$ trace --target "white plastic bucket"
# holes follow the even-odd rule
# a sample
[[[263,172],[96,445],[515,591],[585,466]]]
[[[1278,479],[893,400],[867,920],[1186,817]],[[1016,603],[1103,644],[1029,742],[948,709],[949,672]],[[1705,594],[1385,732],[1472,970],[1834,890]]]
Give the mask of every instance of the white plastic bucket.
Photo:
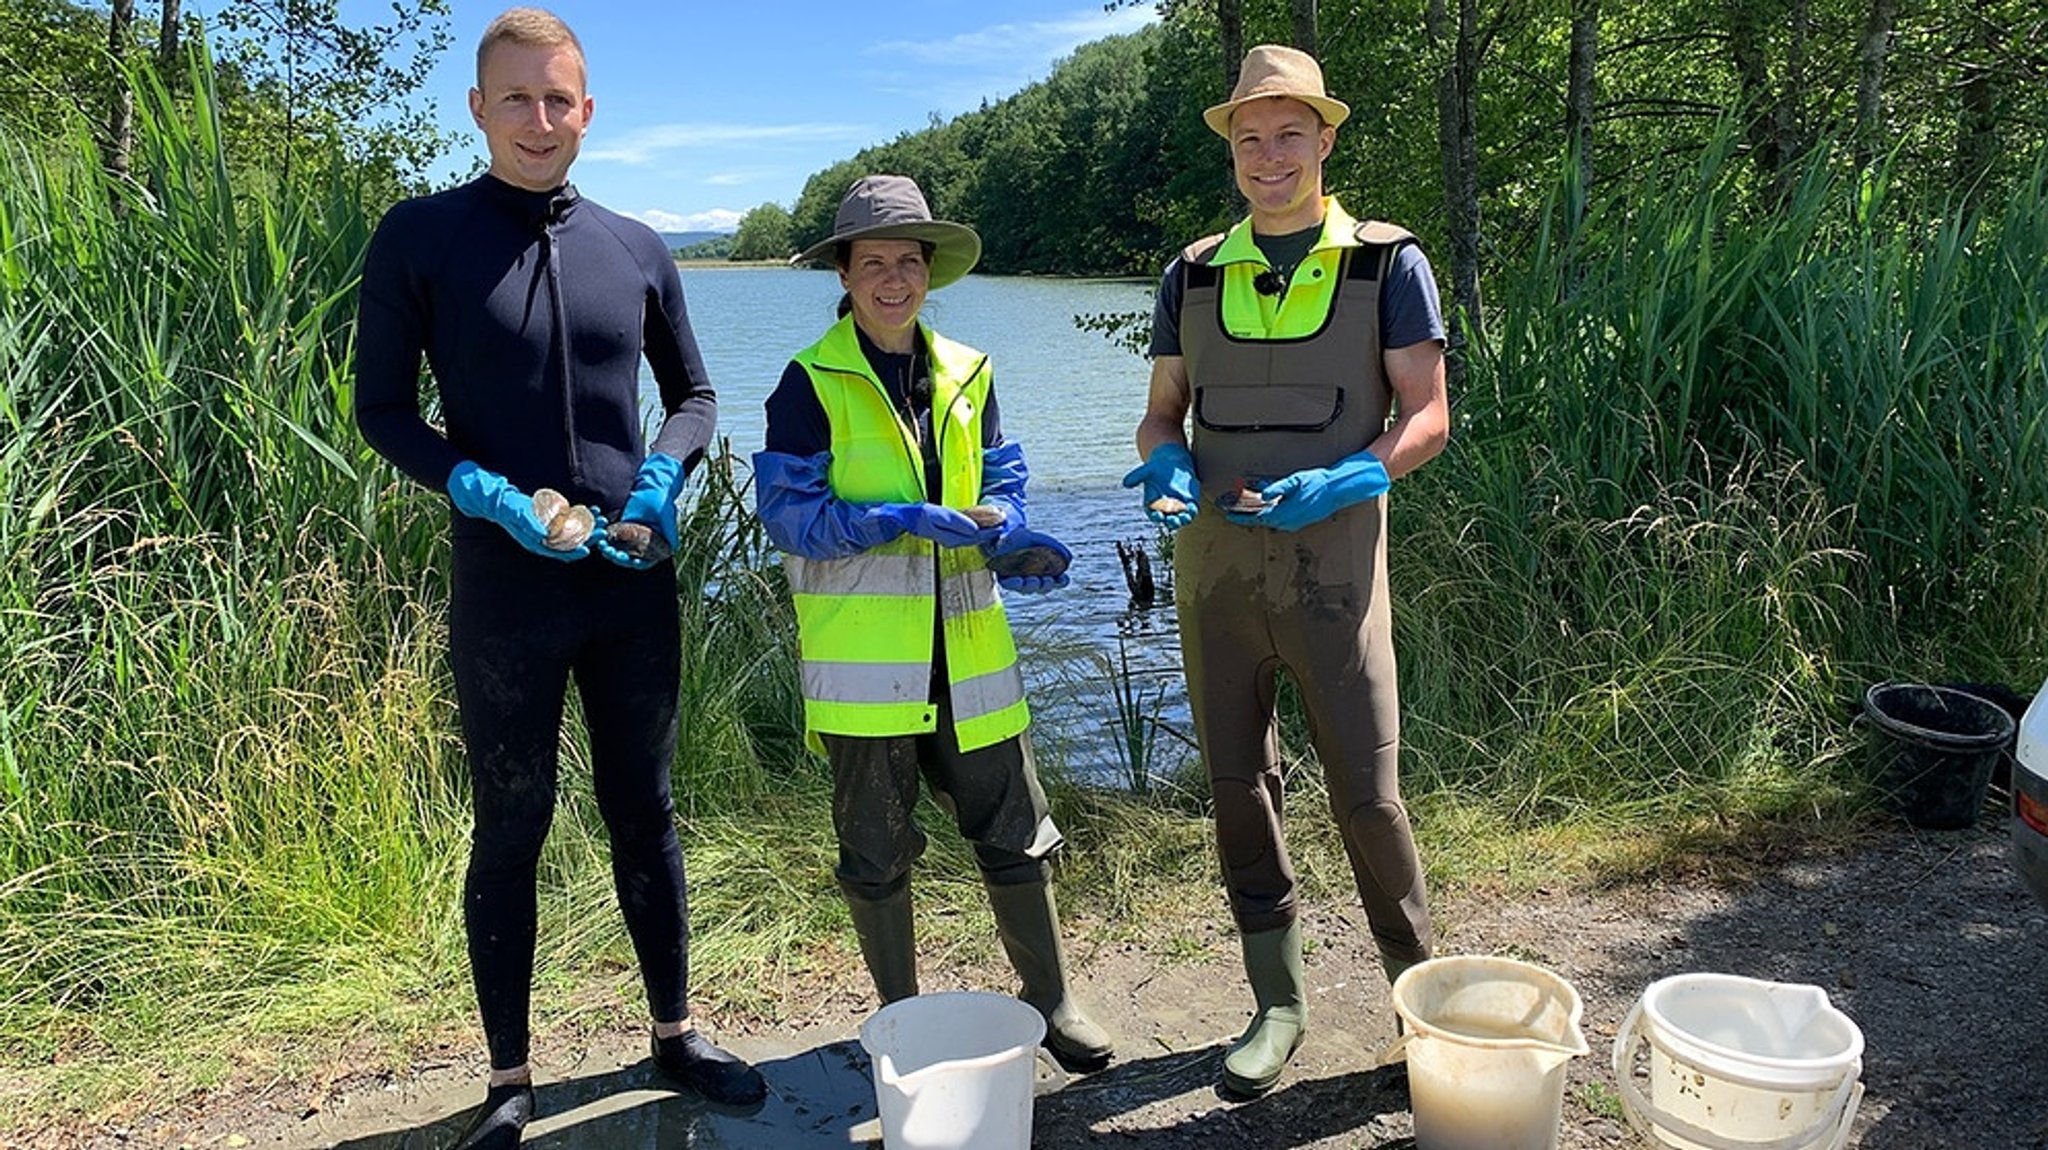
[[[948,992],[915,996],[889,1004],[868,1018],[860,1029],[860,1042],[871,1058],[884,1146],[891,1150],[1029,1150],[1037,1047],[1044,1036],[1044,1021],[1036,1009],[1012,997],[976,992]]]
[[[1408,1032],[1399,1043],[1406,1051],[1417,1150],[1553,1150],[1557,1146],[1567,1060],[1589,1051],[1579,1027],[1583,1004],[1576,990],[1562,977],[1533,964],[1497,957],[1453,956],[1428,960],[1404,971],[1393,986],[1393,1003]]]
[[[1648,1139],[1679,1150],[1836,1150],[1845,1144],[1861,1095],[1862,1032],[1817,986],[1771,982],[1724,974],[1694,973],[1669,977],[1653,983],[1630,1011],[1614,1041],[1613,1067],[1630,1123]],[[1647,1096],[1634,1075],[1637,1050],[1649,1045]]]

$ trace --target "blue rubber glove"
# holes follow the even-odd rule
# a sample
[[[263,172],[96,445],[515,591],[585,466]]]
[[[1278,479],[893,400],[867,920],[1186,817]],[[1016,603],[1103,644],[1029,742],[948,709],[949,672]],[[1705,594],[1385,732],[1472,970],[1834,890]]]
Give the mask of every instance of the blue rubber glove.
[[[1188,449],[1180,444],[1169,442],[1156,445],[1143,464],[1129,472],[1121,482],[1126,489],[1142,484],[1147,516],[1171,532],[1185,526],[1197,515],[1200,490],[1193,459]],[[1168,514],[1150,506],[1162,498],[1173,498],[1185,505],[1183,510]]]
[[[1071,582],[1067,572],[1072,560],[1072,552],[1057,539],[1041,532],[1021,528],[1006,532],[995,543],[983,545],[983,553],[990,567],[997,574],[997,582],[1004,589],[1027,594],[1036,594],[1064,588]],[[1034,574],[1004,573],[1004,558],[1035,549],[1051,552],[1057,565],[1055,570]],[[1041,566],[1046,556],[1039,556]]]
[[[678,458],[655,451],[647,456],[638,471],[633,485],[619,517],[619,521],[639,523],[654,529],[662,535],[672,551],[679,547],[678,528],[678,504],[686,479],[682,462]]]
[[[998,585],[1008,591],[1024,594],[1042,594],[1067,587],[1070,581],[1069,576],[1063,573],[1056,577],[1038,576],[1018,576],[998,577]]]
[[[880,512],[885,505],[857,505],[836,498],[829,485],[830,452],[823,452],[807,457],[764,451],[753,456],[758,514],[772,543],[782,551],[812,560],[842,559],[899,538],[907,528],[895,518]]]
[[[633,570],[648,570],[668,558],[679,547],[678,502],[686,479],[681,461],[664,453],[655,452],[648,455],[639,469],[619,517],[619,522],[640,524],[659,534],[666,545],[666,554],[636,556],[619,548],[601,535],[594,539],[592,546],[602,557],[620,566]]]
[[[1005,531],[1002,526],[982,528],[960,510],[930,503],[886,503],[872,506],[871,514],[901,525],[904,531],[947,547],[974,546],[993,542]]]
[[[522,492],[502,475],[485,469],[466,459],[452,470],[447,481],[447,491],[456,509],[464,515],[496,523],[526,550],[551,559],[569,561],[584,559],[591,553],[588,544],[564,552],[546,546],[547,527],[533,511],[531,496]]]
[[[996,507],[1003,511],[1005,518],[1000,530],[1007,531],[1027,527],[1025,489],[1029,476],[1021,445],[1006,441],[983,452],[981,499],[982,504]]]
[[[1343,509],[1384,494],[1390,487],[1390,478],[1382,462],[1367,449],[1343,459],[1329,467],[1305,469],[1276,480],[1260,491],[1269,505],[1257,513],[1229,512],[1227,517],[1234,523],[1263,526],[1292,532],[1322,521]]]

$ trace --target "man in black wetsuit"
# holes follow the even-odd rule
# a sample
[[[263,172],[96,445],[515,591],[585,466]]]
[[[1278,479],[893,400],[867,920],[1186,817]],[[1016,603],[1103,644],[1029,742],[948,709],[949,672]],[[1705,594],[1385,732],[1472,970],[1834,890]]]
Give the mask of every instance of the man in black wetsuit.
[[[680,651],[673,568],[662,551],[616,546],[604,524],[635,523],[674,548],[680,488],[711,442],[717,412],[671,257],[654,231],[581,198],[566,179],[592,112],[580,43],[552,13],[520,7],[503,13],[483,33],[469,104],[491,154],[488,173],[464,186],[397,204],[380,223],[367,256],[360,301],[356,410],[365,439],[407,475],[451,497],[453,558],[449,632],[453,673],[474,790],[474,821],[464,900],[469,956],[492,1066],[487,1097],[460,1146],[515,1147],[533,1111],[528,1018],[536,929],[536,864],[554,811],[559,731],[569,679],[574,678],[589,728],[593,789],[610,837],[616,888],[650,1001],[654,1064],[712,1102],[749,1106],[766,1096],[762,1076],[697,1032],[688,1016],[686,889],[668,778],[676,733]],[[530,498],[545,487],[599,512],[588,542],[557,551]],[[637,373],[644,354],[659,385],[663,420],[651,443],[644,442]],[[423,355],[439,394],[442,430],[421,417],[420,367]]]

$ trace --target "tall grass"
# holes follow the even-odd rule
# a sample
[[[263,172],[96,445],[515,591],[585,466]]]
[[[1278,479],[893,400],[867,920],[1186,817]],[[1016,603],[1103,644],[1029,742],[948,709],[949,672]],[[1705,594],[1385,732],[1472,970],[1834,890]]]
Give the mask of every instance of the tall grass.
[[[458,899],[468,834],[467,784],[445,667],[445,502],[399,480],[360,443],[350,416],[354,279],[376,214],[357,189],[325,177],[241,195],[224,159],[204,59],[179,99],[139,72],[133,179],[108,178],[82,126],[58,155],[12,152],[0,166],[0,646],[0,1063],[53,1083],[100,1051],[213,1052],[179,1060],[178,1080],[224,1072],[227,1053],[266,1034],[347,1032],[369,1020],[392,1039],[469,1014]],[[767,838],[829,883],[829,823],[819,781],[801,756],[786,597],[763,570],[729,455],[709,463],[676,559],[688,649],[676,783],[696,879],[758,868]],[[578,726],[564,739],[564,802],[545,860],[544,971],[628,967]],[[738,934],[751,923],[768,941],[816,924],[800,913],[767,922],[758,905],[714,895],[696,966],[707,978],[754,969],[765,944]],[[138,1094],[165,1063],[134,1055],[100,1064],[98,1103]],[[789,833],[765,833],[756,821],[779,801]]]
[[[2048,158],[2008,204],[1963,213],[1929,188],[1909,198],[1885,171],[1859,178],[1817,155],[1791,199],[1775,210],[1755,209],[1725,141],[1695,163],[1595,203],[1582,233],[1544,235],[1529,267],[1500,281],[1493,340],[1477,350],[1450,452],[1394,492],[1394,575],[1410,788],[1446,830],[1628,822],[1645,826],[1853,809],[1863,764],[1846,720],[1863,686],[1876,677],[1988,678],[2032,689],[2047,672],[2048,470],[2041,467],[2048,392],[2042,298],[2048,287]]]

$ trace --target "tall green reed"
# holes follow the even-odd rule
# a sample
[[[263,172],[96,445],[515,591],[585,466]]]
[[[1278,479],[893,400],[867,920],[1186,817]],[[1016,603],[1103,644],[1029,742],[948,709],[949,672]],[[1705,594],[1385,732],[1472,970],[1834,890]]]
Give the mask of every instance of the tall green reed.
[[[1810,158],[1803,178],[1782,204],[1759,205],[1727,134],[1690,169],[1666,169],[1652,192],[1630,188],[1594,203],[1581,233],[1567,236],[1558,221],[1541,235],[1528,267],[1495,292],[1498,337],[1479,352],[1460,436],[1483,503],[1520,505],[1535,471],[1552,466],[1588,481],[1593,512],[1623,516],[1657,487],[1729,474],[1762,456],[1789,458],[1839,506],[1855,509],[1855,545],[1870,558],[1873,580],[1918,610],[1942,611],[1963,592],[1961,575],[1984,549],[2029,529],[2026,509],[2048,506],[2048,472],[2033,464],[2048,435],[2048,363],[2044,363],[2048,154],[2006,203],[1970,207],[1883,168],[1860,175],[1823,151]]]
[[[209,69],[201,56],[181,97],[139,72],[133,179],[109,179],[80,124],[66,152],[10,155],[0,170],[0,646],[0,933],[0,1062],[48,1066],[57,1044],[152,1051],[176,1033],[182,1048],[396,1014],[420,1021],[467,1015],[458,897],[468,832],[467,781],[444,663],[445,502],[398,479],[358,439],[350,413],[354,278],[375,214],[338,161],[316,177],[244,190],[223,155]],[[753,867],[767,811],[806,803],[786,609],[758,563],[729,459],[717,459],[677,559],[689,736],[678,756],[678,797],[717,869]],[[579,726],[565,733],[564,804],[547,856],[543,962],[552,970],[630,954],[618,930]],[[711,968],[749,969],[722,919],[704,931]],[[165,1068],[132,1059],[131,1088]],[[808,858],[816,843],[790,834],[784,852]]]
[[[1859,178],[1818,154],[1784,202],[1761,204],[1725,139],[1695,162],[1594,202],[1579,232],[1557,211],[1524,269],[1499,281],[1492,341],[1478,348],[1450,452],[1394,494],[1394,568],[1411,785],[1517,825],[1739,810],[1755,813],[1852,801],[1857,769],[1846,704],[1871,677],[1971,675],[2032,684],[2048,667],[2041,645],[2048,472],[2037,466],[2048,387],[2042,355],[2044,183],[2039,175],[2007,202],[1964,212],[1882,170]]]

